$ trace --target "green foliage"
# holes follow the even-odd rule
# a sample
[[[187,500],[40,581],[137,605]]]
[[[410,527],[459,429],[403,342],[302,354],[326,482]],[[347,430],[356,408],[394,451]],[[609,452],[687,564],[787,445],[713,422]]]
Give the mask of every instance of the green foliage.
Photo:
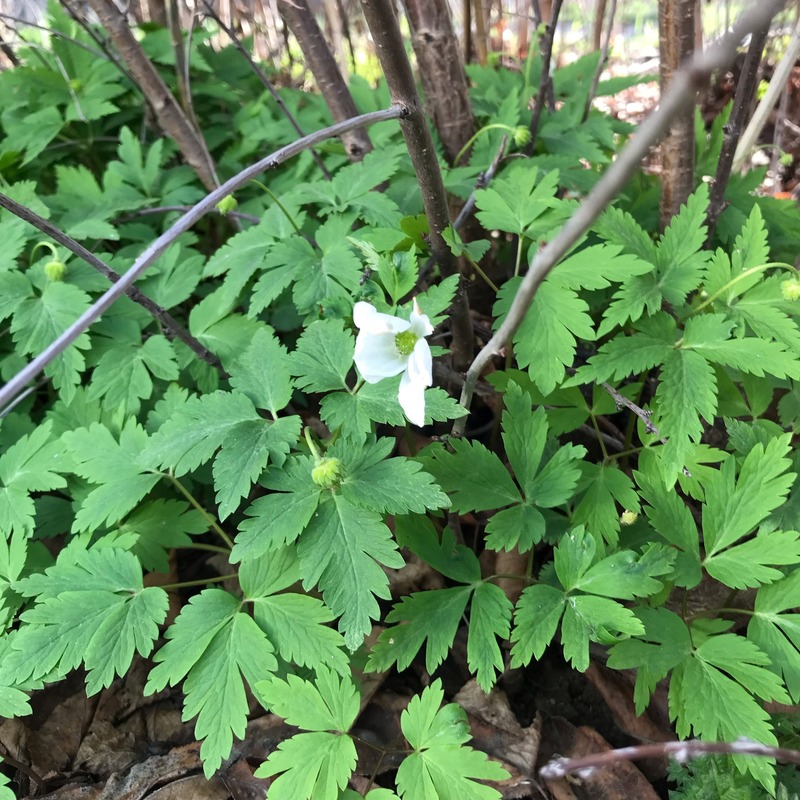
[[[641,712],[664,680],[677,735],[778,743],[781,732],[763,704],[800,702],[800,498],[793,435],[800,427],[800,335],[794,268],[770,259],[794,257],[800,216],[792,204],[752,196],[759,175],[733,176],[712,248],[706,248],[707,184],[700,184],[661,236],[654,236],[653,186],[641,175],[545,278],[512,341],[481,380],[465,438],[447,437],[448,423],[469,413],[457,401],[461,379],[445,357],[454,331],[447,321],[462,278],[430,269],[431,232],[398,124],[370,128],[374,150],[352,165],[335,139],[319,147],[330,181],[307,152],[237,190],[235,200],[167,243],[137,286],[222,361],[219,370],[176,338],[173,326],[124,298],[79,336],[0,420],[0,715],[30,714],[29,694],[80,667],[93,694],[126,672],[137,654],[154,660],[145,692],[179,686],[210,777],[246,730],[250,695],[301,732],[279,744],[260,769],[272,799],[352,800],[359,755],[350,733],[362,707],[356,672],[425,669],[433,679],[400,716],[407,747],[392,785],[370,789],[368,800],[490,800],[507,773],[470,747],[466,714],[446,699],[435,670],[464,651],[466,669],[488,693],[507,667],[525,667],[551,649],[578,671],[590,666],[590,647],[607,648],[610,668],[637,670],[633,701]],[[96,41],[54,5],[50,22],[63,35],[19,46],[20,66],[0,72],[0,172],[4,191],[92,249],[120,275],[205,190],[169,140],[152,135],[138,88],[96,51]],[[630,127],[586,106],[598,58],[595,52],[553,72],[555,110],[542,116],[532,154],[503,163],[496,178],[475,192],[477,231],[443,233],[450,250],[501,282],[496,295],[476,281],[469,293],[480,338],[504,323],[525,271],[613,160]],[[0,373],[5,381],[53,342],[107,289],[107,279],[6,211],[0,209]],[[276,147],[295,141],[296,131],[233,49],[213,50],[200,30],[186,42],[195,111],[222,181],[265,155],[265,130]],[[369,385],[354,368],[356,302],[408,321],[412,298],[433,324],[434,385],[424,389],[426,430],[404,431],[400,372]],[[519,71],[468,65],[474,110],[483,129],[459,165],[444,171],[447,190],[465,200],[509,131],[527,130],[542,68],[535,48]],[[736,755],[725,766],[693,767],[674,797],[792,790],[770,761]],[[309,132],[326,126],[329,112],[318,95],[283,87],[281,98]],[[163,29],[136,34],[176,94],[172,43]],[[722,140],[724,114],[707,133],[698,125],[699,171],[712,175]],[[168,625],[166,590],[150,584],[148,573],[173,571],[183,606]],[[490,574],[486,550],[523,555],[521,575]],[[378,109],[389,93],[356,77],[351,87],[360,107]],[[434,582],[409,593],[401,569],[418,561]],[[697,607],[709,587],[731,597],[726,607]],[[507,578],[524,587],[517,600],[502,588]],[[497,417],[483,425],[478,408]]]

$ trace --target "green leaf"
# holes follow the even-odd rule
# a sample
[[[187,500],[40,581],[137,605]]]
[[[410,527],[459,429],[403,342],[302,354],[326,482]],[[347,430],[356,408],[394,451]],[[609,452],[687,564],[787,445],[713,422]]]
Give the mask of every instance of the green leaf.
[[[457,544],[452,530],[446,526],[441,533],[441,540],[431,520],[427,516],[405,515],[395,519],[395,536],[399,546],[408,548],[442,575],[453,580],[465,583],[472,583],[480,580],[481,574],[480,565],[474,551],[462,544]]]
[[[770,668],[778,675],[782,675],[786,686],[794,702],[800,697],[800,614],[793,613],[800,604],[800,571],[796,570],[781,580],[759,589],[756,595],[754,610],[747,629],[747,635],[770,659]]]
[[[117,522],[133,509],[159,481],[160,476],[138,466],[139,455],[148,443],[147,433],[135,420],[130,419],[121,432],[117,442],[106,426],[94,422],[90,427],[66,432],[61,438],[72,456],[74,472],[97,486],[83,499],[73,525],[73,531],[92,531],[103,525]]]
[[[168,641],[154,656],[156,666],[151,670],[144,692],[150,694],[161,690],[168,684],[175,685],[184,678],[184,721],[197,716],[194,735],[203,740],[201,755],[206,776],[210,777],[230,752],[234,737],[243,738],[246,726],[248,707],[243,678],[253,687],[257,681],[266,680],[277,668],[272,645],[253,619],[241,610],[241,601],[223,590],[208,589],[191,598],[164,636]]]
[[[787,472],[791,465],[788,455],[790,438],[788,434],[770,442],[766,447],[758,443],[744,460],[737,480],[735,476],[735,461],[731,456],[723,462],[719,470],[711,474],[706,482],[706,504],[703,515],[705,545],[707,557],[714,555],[754,530],[756,526],[784,501],[795,479],[795,473]]]
[[[620,636],[632,636],[644,633],[644,627],[631,610],[610,599],[588,595],[568,596],[562,621],[561,634],[564,656],[576,670],[583,672],[589,667],[589,642],[593,641],[607,645],[619,640]]]
[[[546,532],[546,520],[539,510],[530,505],[523,503],[504,509],[493,514],[486,527],[486,546],[493,550],[504,550],[508,551],[516,547],[522,553],[530,551],[535,545],[544,539]]]
[[[599,533],[611,545],[617,544],[620,527],[620,511],[628,510],[637,513],[640,508],[640,502],[631,480],[625,473],[615,466],[584,462],[580,464],[582,476],[578,488],[583,494],[574,511],[572,518],[574,524],[583,524],[589,530]]]
[[[342,320],[320,320],[309,325],[299,339],[297,348],[291,355],[291,373],[297,377],[297,386],[305,391],[312,392],[326,392],[347,388],[346,377],[353,364],[354,344],[352,334],[344,329]]]
[[[562,286],[553,279],[547,279],[542,284],[514,337],[515,354],[520,367],[527,368],[532,380],[543,394],[549,394],[564,379],[566,367],[573,365],[577,346],[576,338],[593,342],[595,335],[588,304],[572,289]],[[508,311],[522,279],[514,278],[505,283],[501,288],[493,309],[496,318],[495,327],[500,327]]]
[[[152,570],[165,573],[169,572],[168,555],[170,549],[191,546],[190,535],[205,533],[209,526],[208,520],[197,510],[190,507],[188,503],[176,500],[157,499],[151,502],[139,505],[118,528],[121,534],[131,533],[137,538],[132,550],[146,570]]]
[[[450,497],[453,509],[460,513],[501,508],[522,499],[508,472],[496,455],[478,441],[452,439],[449,443],[451,454],[442,445],[434,445],[427,448],[420,460],[424,467]]]
[[[714,371],[708,362],[698,353],[685,350],[672,350],[664,360],[661,372],[661,381],[657,390],[658,406],[660,414],[659,432],[668,439],[663,454],[666,469],[674,473],[680,470],[684,465],[692,442],[697,444],[703,432],[702,418],[709,423],[713,422],[717,407],[717,389]]]
[[[128,671],[135,652],[145,657],[150,654],[158,634],[158,627],[166,618],[168,599],[166,592],[158,587],[144,588],[140,562],[130,553],[113,547],[85,551],[69,549],[63,550],[56,564],[43,573],[18,581],[14,588],[25,596],[37,596],[36,605],[22,615],[23,625],[11,644],[28,660],[27,674],[17,676],[20,680],[43,677],[55,669],[62,675],[83,662],[87,670],[87,693],[93,694],[108,686],[115,677]]]
[[[594,561],[596,552],[596,543],[594,538],[580,526],[571,530],[568,534],[561,538],[554,551],[554,568],[559,581],[564,588],[568,591],[575,587]]]
[[[703,566],[712,577],[729,587],[736,589],[752,588],[776,581],[783,577],[783,573],[772,564],[781,566],[800,563],[800,534],[796,531],[772,531],[760,533],[753,539],[708,557],[703,562]]]
[[[265,763],[255,771],[255,777],[263,778],[279,775],[269,786],[269,800],[332,800],[338,797],[338,791],[345,788],[356,766],[357,755],[354,743],[349,737],[328,733],[302,733],[281,742]]]
[[[622,246],[624,252],[635,256],[645,262],[655,265],[656,261],[656,247],[649,235],[634,219],[629,213],[614,207],[607,209],[594,225],[594,230],[607,241]]]
[[[261,558],[249,559],[241,565],[239,579],[247,602],[252,602],[254,620],[275,645],[281,658],[288,662],[316,669],[323,667],[332,669],[343,676],[349,674],[349,660],[343,651],[344,639],[339,633],[326,625],[333,620],[333,613],[317,598],[294,593],[276,593],[301,579],[295,548],[286,547]]]
[[[645,259],[636,255],[623,253],[623,246],[603,244],[586,247],[569,256],[556,266],[549,278],[565,288],[594,290],[608,288],[612,283],[622,283],[633,277],[651,272],[655,267],[650,258]]]
[[[730,634],[708,638],[692,655],[674,669],[670,685],[670,706],[677,718],[677,733],[682,737],[694,735],[707,741],[734,740],[741,736],[769,745],[777,746],[777,740],[771,728],[769,715],[748,689],[752,688],[760,697],[788,697],[780,684],[776,675],[767,669],[768,659],[755,645],[742,637]],[[772,758],[749,758],[733,755],[734,762],[741,772],[748,771],[771,792],[774,785],[774,774]],[[755,683],[744,687],[739,681],[743,677]]]
[[[35,509],[30,493],[66,487],[66,480],[58,473],[68,471],[69,467],[63,443],[50,441],[53,425],[51,421],[46,421],[29,434],[22,436],[0,456],[0,529],[8,536],[18,532],[29,537],[33,531]]]
[[[307,731],[335,731],[346,733],[353,724],[359,712],[359,695],[350,677],[341,677],[323,667],[317,670],[317,681],[313,683],[290,674],[285,681],[275,677],[257,684],[257,692],[272,712],[286,720],[289,724]]]
[[[367,443],[356,449],[345,442],[330,449],[327,454],[340,457],[345,465],[345,478],[341,485],[342,495],[353,504],[364,508],[396,515],[412,512],[419,513],[448,507],[451,501],[433,482],[432,476],[423,471],[420,463],[403,457],[385,458],[395,447],[394,439],[383,439],[373,443]]]
[[[487,230],[500,230],[531,237],[535,235],[534,224],[550,210],[557,207],[559,203],[555,195],[558,184],[558,171],[552,171],[539,178],[538,169],[522,169],[518,167],[505,171],[503,175],[495,180],[489,188],[476,191],[477,218]]]
[[[630,550],[620,550],[599,561],[590,567],[578,580],[576,588],[587,593],[622,599],[632,599],[636,597],[647,597],[662,590],[662,583],[654,577],[670,573],[675,556],[674,550],[660,545],[650,545],[642,556]]]
[[[89,295],[69,283],[49,281],[39,297],[29,297],[17,303],[11,327],[14,342],[22,354],[38,355],[56,340],[90,305]],[[71,400],[85,365],[84,355],[79,351],[88,349],[90,345],[89,336],[82,332],[67,349],[44,368],[44,373],[53,380],[53,384],[67,404]]]
[[[566,597],[561,589],[545,584],[526,587],[517,603],[514,620],[514,627],[511,634],[512,650],[512,668],[527,665],[532,658],[539,660],[555,635],[566,604]]]
[[[256,408],[267,409],[276,419],[279,411],[283,410],[291,399],[293,387],[290,371],[290,359],[287,351],[270,330],[262,329],[255,334],[251,344],[231,368],[230,386],[250,398]]]
[[[614,669],[637,669],[634,696],[637,715],[644,712],[659,681],[668,675],[669,671],[686,659],[692,651],[691,635],[684,621],[673,612],[665,608],[650,608],[641,605],[634,612],[644,626],[644,633],[612,645],[607,665]]]
[[[94,370],[89,392],[89,399],[104,398],[106,406],[111,409],[121,409],[122,413],[137,414],[140,408],[142,399],[149,399],[153,391],[152,375],[165,380],[176,380],[179,373],[173,346],[163,335],[150,336],[145,342],[126,342],[114,343],[104,353]]]
[[[388,623],[400,622],[404,624],[387,628],[382,631],[370,655],[367,666],[370,671],[386,671],[396,663],[399,670],[406,670],[423,645],[427,643],[425,663],[427,671],[432,674],[450,651],[472,590],[470,586],[455,587],[414,593],[402,599],[385,618]]]
[[[500,794],[496,789],[477,783],[476,780],[502,781],[508,777],[508,772],[495,762],[489,761],[483,753],[463,746],[470,736],[466,715],[459,706],[453,703],[441,708],[443,697],[441,681],[436,680],[419,695],[415,696],[401,716],[401,726],[406,739],[415,751],[403,761],[398,770],[396,780],[399,794],[405,800],[436,800],[440,798],[470,800],[499,800]]]
[[[370,620],[378,618],[379,610],[375,597],[389,598],[388,579],[381,566],[400,568],[404,564],[389,530],[375,512],[358,508],[339,495],[333,494],[321,503],[301,537],[298,547],[304,588],[308,590],[315,585],[319,585],[326,603],[336,616],[340,616],[339,628],[344,635],[347,646],[352,649],[357,648],[371,628]]]
[[[495,684],[497,674],[504,670],[503,657],[496,638],[508,639],[513,606],[511,602],[497,585],[481,581],[475,588],[472,599],[467,647],[468,668],[475,674],[478,685],[488,693]]]

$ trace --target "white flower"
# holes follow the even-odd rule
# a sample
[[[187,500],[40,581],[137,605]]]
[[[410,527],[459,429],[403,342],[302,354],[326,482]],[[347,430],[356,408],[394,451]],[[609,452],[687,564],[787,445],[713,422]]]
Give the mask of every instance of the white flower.
[[[353,319],[359,331],[356,341],[354,360],[364,380],[369,383],[376,383],[385,378],[403,373],[399,387],[398,400],[407,418],[415,425],[423,426],[425,417],[424,389],[432,384],[432,358],[430,348],[424,337],[432,334],[433,328],[428,317],[421,312],[415,299],[409,321],[378,312],[370,303],[357,302],[353,311]]]

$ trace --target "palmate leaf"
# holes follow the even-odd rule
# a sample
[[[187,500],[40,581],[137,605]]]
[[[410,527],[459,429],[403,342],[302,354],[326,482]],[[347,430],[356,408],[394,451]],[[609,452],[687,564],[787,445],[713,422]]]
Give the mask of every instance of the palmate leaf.
[[[52,421],[46,421],[29,434],[23,436],[0,455],[0,529],[7,537],[17,533],[28,536],[32,533],[35,510],[31,492],[48,491],[66,486],[66,481],[59,473],[69,471],[69,460],[63,443],[59,441],[50,441],[53,425]]]
[[[244,393],[219,391],[214,393],[192,398],[176,411],[151,439],[139,458],[140,463],[172,470],[177,477],[195,469],[213,457],[216,451],[221,448],[214,462],[213,472],[220,518],[224,519],[234,511],[269,462],[281,465],[300,432],[300,418],[296,416],[283,417],[270,422],[259,415],[250,399]]]
[[[470,737],[466,714],[457,704],[451,704],[441,707],[443,696],[441,681],[437,679],[419,695],[415,696],[401,716],[401,728],[414,752],[403,761],[397,773],[398,794],[405,800],[499,800],[500,794],[496,789],[477,783],[477,780],[502,781],[508,777],[508,772],[495,762],[489,761],[483,753],[464,746]]]
[[[578,338],[587,341],[594,341],[595,335],[588,304],[572,289],[561,285],[553,279],[547,279],[541,286],[514,337],[515,352],[518,364],[527,369],[532,380],[543,394],[548,394],[564,379],[566,366],[572,366],[576,351]],[[493,311],[496,317],[495,327],[499,327],[508,311],[521,279],[516,278],[510,280],[501,287]]]
[[[344,640],[339,632],[328,626],[335,616],[319,599],[311,596],[281,591],[300,580],[300,571],[295,546],[287,546],[264,557],[245,560],[240,569],[239,578],[246,602],[252,603],[254,619],[275,646],[281,658],[287,662],[316,669],[322,667],[333,670],[341,675],[349,675],[349,661],[343,650]]]
[[[582,476],[577,490],[584,493],[575,508],[572,518],[573,523],[585,525],[587,529],[600,534],[611,545],[616,545],[618,541],[621,511],[628,510],[637,513],[640,508],[640,500],[632,481],[624,472],[614,466],[582,462],[580,466]]]
[[[800,698],[800,615],[795,610],[800,604],[800,571],[796,570],[781,580],[759,589],[756,595],[754,610],[747,629],[747,637],[755,643],[770,659],[770,667],[776,674],[781,675],[794,703]]]
[[[562,617],[566,603],[566,596],[561,589],[543,583],[525,588],[517,603],[514,618],[514,627],[511,634],[512,650],[512,668],[526,665],[533,659],[539,660],[555,635]]]
[[[27,297],[16,304],[11,329],[15,344],[21,353],[37,355],[56,340],[90,305],[90,297],[75,286],[65,282],[50,281],[44,287],[40,295]],[[44,368],[44,374],[51,378],[62,399],[68,404],[74,395],[75,388],[85,367],[85,360],[81,350],[89,349],[90,343],[87,333],[81,333],[67,349]]]
[[[243,737],[249,709],[243,679],[251,685],[268,678],[277,668],[273,646],[254,620],[241,610],[242,601],[221,589],[208,589],[192,598],[166,633],[167,643],[155,655],[156,666],[151,670],[144,694],[151,694],[185,679],[183,688],[185,697],[183,717],[186,721],[196,716],[195,735],[204,740],[201,749],[205,775],[210,778],[230,751],[234,736]]]
[[[531,237],[534,233],[534,224],[547,214],[549,210],[557,207],[561,202],[555,196],[558,183],[558,171],[553,171],[540,176],[537,169],[522,169],[513,167],[493,182],[491,188],[476,190],[477,217],[486,230],[500,230]]]
[[[735,476],[735,461],[731,456],[724,461],[717,472],[711,474],[706,481],[706,503],[703,513],[704,537],[707,557],[714,555],[754,530],[756,526],[784,501],[795,479],[795,473],[788,472],[792,464],[788,456],[790,445],[790,434],[772,440],[766,447],[757,443],[744,460],[737,480]]]
[[[37,598],[36,605],[22,615],[23,625],[11,644],[20,656],[16,663],[27,663],[27,667],[16,675],[17,681],[46,676],[53,671],[61,675],[83,663],[87,669],[87,692],[92,694],[109,685],[114,678],[127,672],[135,652],[148,656],[158,635],[158,625],[165,620],[168,604],[167,592],[157,587],[144,588],[141,565],[131,553],[111,547],[85,551],[69,549],[63,550],[56,564],[44,573],[18,581],[14,588],[23,595]]]
[[[99,423],[63,434],[62,439],[72,457],[73,463],[72,471],[94,484],[98,484],[82,501],[73,525],[73,531],[87,531],[119,521],[140,502],[158,482],[160,476],[138,465],[137,459],[148,443],[147,433],[132,417],[122,430],[118,442],[107,428]]]
[[[339,629],[344,635],[347,646],[351,649],[357,648],[371,628],[371,620],[379,617],[379,609],[375,597],[389,598],[388,579],[380,565],[399,569],[404,563],[390,532],[377,513],[355,506],[342,496],[332,493],[328,498],[324,498],[301,537],[298,546],[304,588],[307,590],[316,585],[321,589],[326,603],[339,619]]]
[[[369,657],[368,666],[369,671],[385,671],[395,664],[400,671],[407,668],[422,646],[426,646],[425,668],[431,675],[443,661],[451,648],[472,592],[472,586],[460,586],[414,593],[402,599],[385,618],[388,623],[399,622],[403,624],[387,628],[382,631]]]
[[[420,463],[403,457],[387,458],[396,446],[394,439],[385,438],[377,441],[369,441],[357,449],[346,441],[340,441],[328,450],[328,455],[340,458],[344,465],[345,477],[341,485],[342,496],[355,505],[390,514],[420,513],[449,507],[450,500],[433,481],[432,476],[423,471]]]
[[[769,715],[754,696],[783,702],[789,697],[776,674],[768,670],[769,658],[747,639],[729,633],[708,638],[681,663],[674,668],[670,683],[670,713],[675,716],[678,735],[684,738],[693,735],[708,741],[733,740],[742,736],[769,745],[778,746]],[[740,772],[749,772],[771,793],[774,788],[774,761],[769,758],[756,758],[733,755],[733,760]]]
[[[347,389],[346,377],[352,366],[355,345],[352,334],[344,329],[343,324],[340,320],[321,320],[313,323],[306,328],[298,341],[297,349],[291,354],[291,373],[297,376],[297,387],[310,392],[324,392]]]
[[[293,383],[290,374],[290,359],[287,351],[271,330],[261,329],[253,338],[252,343],[232,367],[230,382],[232,387],[248,397],[256,407],[268,410],[275,419],[280,411],[284,409],[291,399],[293,388]]]
[[[153,391],[151,375],[164,380],[177,380],[179,372],[173,346],[164,336],[154,335],[143,341],[114,343],[103,355],[93,371],[89,392],[89,399],[104,398],[105,405],[111,409],[121,409],[124,414],[138,414],[142,399],[149,399]]]
[[[673,612],[665,608],[650,608],[641,605],[634,612],[644,626],[644,633],[614,644],[609,652],[608,667],[615,669],[637,669],[634,693],[634,698],[637,715],[644,712],[659,681],[668,675],[669,671],[686,659],[692,651],[692,642],[690,632],[684,621]]]
[[[425,449],[425,455],[419,459],[425,468],[449,496],[454,510],[460,513],[501,508],[510,504],[520,502],[522,498],[510,475],[497,456],[477,441],[457,439],[449,441],[449,447],[454,451],[450,454],[442,445],[435,444]]]
[[[353,740],[345,734],[354,722],[359,710],[359,698],[357,690],[349,678],[340,678],[328,670],[319,668],[315,684],[290,674],[286,681],[275,678],[257,684],[257,691],[264,704],[290,724],[313,733],[302,733],[282,742],[255,773],[257,777],[268,777],[281,773],[270,785],[268,796],[271,800],[334,800],[345,787],[356,765],[357,755]]]

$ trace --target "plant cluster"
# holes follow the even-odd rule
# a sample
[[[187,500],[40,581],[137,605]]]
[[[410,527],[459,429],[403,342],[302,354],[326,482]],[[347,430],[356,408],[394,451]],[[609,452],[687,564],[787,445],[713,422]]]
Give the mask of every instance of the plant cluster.
[[[359,796],[347,787],[358,757],[349,732],[360,710],[356,660],[365,655],[367,671],[406,670],[416,659],[434,674],[466,626],[468,669],[487,693],[507,668],[526,667],[557,646],[574,669],[586,670],[593,648],[615,669],[637,669],[635,704],[643,712],[657,683],[669,678],[670,711],[679,736],[779,743],[764,701],[800,701],[800,523],[793,435],[800,421],[800,281],[786,259],[800,226],[797,209],[750,194],[758,175],[733,180],[714,249],[705,247],[708,191],[701,179],[718,154],[723,121],[698,132],[698,188],[662,236],[653,236],[653,189],[641,176],[543,282],[505,360],[487,378],[484,395],[499,425],[487,434],[398,446],[409,406],[441,434],[467,413],[442,385],[423,386],[405,361],[374,374],[360,373],[353,310],[358,302],[394,319],[399,351],[407,361],[425,335],[434,360],[447,354],[443,327],[458,278],[423,280],[429,245],[415,178],[394,122],[372,128],[373,153],[350,165],[337,143],[321,152],[333,178],[326,182],[307,153],[174,242],[138,286],[221,360],[223,370],[203,361],[137,304],[123,298],[45,370],[45,378],[0,420],[0,715],[28,714],[28,694],[82,666],[91,695],[126,673],[137,653],[154,661],[145,692],[181,686],[185,719],[194,719],[207,776],[220,767],[248,722],[248,690],[267,708],[301,730],[271,754],[257,774],[275,777],[268,798],[332,800]],[[123,273],[139,251],[203,194],[189,168],[178,164],[171,143],[145,133],[137,90],[73,23],[54,10],[51,24],[65,35],[21,53],[24,65],[0,74],[0,178],[3,192],[37,212]],[[533,255],[570,218],[629,130],[585,105],[597,54],[555,72],[556,111],[542,120],[534,156],[512,162],[474,196],[483,237],[464,244],[453,229],[447,237],[455,254],[508,267],[493,302],[492,323],[500,326]],[[107,286],[105,278],[7,212],[0,212],[0,374],[7,379],[61,334]],[[470,747],[466,716],[435,681],[411,701],[401,720],[408,747],[393,788],[372,788],[369,800],[499,797],[480,780],[502,780],[506,771]],[[230,175],[271,147],[295,136],[231,48],[214,52],[198,34],[192,52],[195,100],[219,168]],[[490,127],[473,144],[470,165],[445,170],[447,190],[466,199],[507,131],[529,124],[528,96],[540,78],[533,58],[521,71],[470,67],[475,110]],[[223,574],[206,573],[199,589],[149,585],[148,572],[168,572],[174,550],[223,555]],[[391,575],[412,555],[443,577],[443,587],[393,598]],[[481,550],[520,554],[522,594],[511,598],[478,561]],[[309,130],[329,122],[318,97],[286,89],[281,96]],[[735,769],[775,791],[771,760],[734,755]],[[155,64],[170,61],[167,32],[148,31],[141,42]],[[351,88],[362,112],[380,107],[387,94],[356,80]],[[172,588],[188,597],[176,619],[165,625]],[[402,404],[401,383],[411,380],[423,400]],[[477,537],[467,545],[458,517],[473,520]],[[363,643],[377,623],[382,630],[371,648]]]

